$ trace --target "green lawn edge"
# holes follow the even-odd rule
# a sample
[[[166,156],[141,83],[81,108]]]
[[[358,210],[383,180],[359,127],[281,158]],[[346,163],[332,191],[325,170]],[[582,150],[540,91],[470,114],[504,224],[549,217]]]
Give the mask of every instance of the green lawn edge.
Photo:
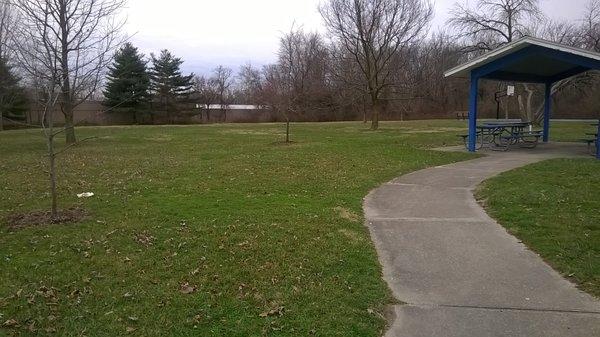
[[[598,211],[600,207],[600,161],[593,159],[551,159],[506,172],[488,180],[481,184],[476,191],[476,197],[490,215],[532,250],[539,254],[543,259],[562,275],[576,284],[580,289],[600,298],[600,215]]]

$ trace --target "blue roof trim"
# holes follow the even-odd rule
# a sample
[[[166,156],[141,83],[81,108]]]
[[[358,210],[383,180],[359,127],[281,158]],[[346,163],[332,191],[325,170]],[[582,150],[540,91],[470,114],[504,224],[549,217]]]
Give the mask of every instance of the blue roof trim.
[[[507,55],[492,62],[486,64],[482,66],[471,71],[472,75],[477,78],[481,78],[507,67],[528,56],[533,54],[538,47],[536,46],[529,46],[513,53]]]
[[[494,80],[505,81],[510,81],[532,83],[547,83],[549,78],[542,76],[527,74],[522,74],[503,71],[499,70],[491,73],[482,77],[482,78]]]
[[[600,61],[582,56],[578,55],[535,45],[532,45],[527,47],[479,67],[472,70],[472,75],[478,78],[484,78],[509,81],[539,83],[552,83],[593,69],[600,70]],[[504,71],[502,70],[508,67],[527,57],[537,55],[544,56],[565,62],[573,65],[572,69],[552,77],[546,77],[529,74],[516,74]]]
[[[584,72],[592,70],[592,69],[585,67],[579,66],[577,66],[567,71],[557,75],[551,78],[551,82],[553,83],[573,76],[580,74]]]

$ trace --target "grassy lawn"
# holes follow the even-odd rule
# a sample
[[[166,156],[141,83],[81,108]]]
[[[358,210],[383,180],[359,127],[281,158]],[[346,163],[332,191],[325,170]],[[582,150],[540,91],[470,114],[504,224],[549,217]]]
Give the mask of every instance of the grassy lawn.
[[[149,127],[78,128],[78,136],[99,136],[62,155],[59,182],[62,207],[81,206],[91,213],[82,223],[13,230],[0,223],[0,323],[9,321],[9,326],[0,329],[0,335],[43,334],[105,336],[129,335],[150,336],[269,336],[378,336],[384,328],[383,308],[393,300],[382,279],[375,252],[362,221],[361,201],[369,190],[394,177],[420,168],[473,158],[470,154],[429,152],[428,147],[459,143],[456,134],[464,132],[465,122],[433,121],[425,122],[384,123],[381,131],[371,132],[362,123],[294,124],[292,145],[282,145],[282,124]],[[38,130],[0,132],[0,220],[13,212],[49,208],[43,141]],[[95,197],[77,200],[76,193],[95,192]]]
[[[486,182],[478,192],[478,197],[484,200],[489,213],[528,246],[538,253],[557,270],[580,285],[580,288],[600,298],[600,194],[600,162],[594,159],[557,159],[534,164],[502,174]]]

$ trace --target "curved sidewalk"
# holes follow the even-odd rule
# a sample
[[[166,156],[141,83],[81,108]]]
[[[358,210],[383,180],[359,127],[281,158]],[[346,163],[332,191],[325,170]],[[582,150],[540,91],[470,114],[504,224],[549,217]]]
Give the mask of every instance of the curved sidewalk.
[[[549,337],[600,336],[600,302],[577,289],[486,214],[473,197],[472,190],[481,182],[501,172],[549,158],[564,157],[577,152],[585,152],[585,148],[571,144],[548,144],[534,150],[490,153],[487,157],[423,170],[400,177],[374,190],[365,198],[364,207],[368,227],[382,263],[384,276],[396,298],[407,304],[394,306],[396,317],[386,336],[427,337],[508,336]]]

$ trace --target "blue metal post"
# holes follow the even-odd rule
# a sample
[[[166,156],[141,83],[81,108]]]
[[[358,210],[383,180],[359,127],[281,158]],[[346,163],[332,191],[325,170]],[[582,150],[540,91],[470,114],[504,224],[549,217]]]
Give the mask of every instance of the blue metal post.
[[[549,139],[550,120],[551,116],[551,95],[552,83],[546,83],[545,86],[545,95],[544,112],[543,135],[543,141],[548,143]]]
[[[597,137],[596,142],[596,158],[599,159],[600,159],[600,120],[599,118],[598,123]]]
[[[469,144],[468,148],[470,152],[476,152],[477,130],[476,131],[477,124],[477,116],[478,94],[478,86],[479,78],[472,73],[471,76],[470,94],[469,103]]]

